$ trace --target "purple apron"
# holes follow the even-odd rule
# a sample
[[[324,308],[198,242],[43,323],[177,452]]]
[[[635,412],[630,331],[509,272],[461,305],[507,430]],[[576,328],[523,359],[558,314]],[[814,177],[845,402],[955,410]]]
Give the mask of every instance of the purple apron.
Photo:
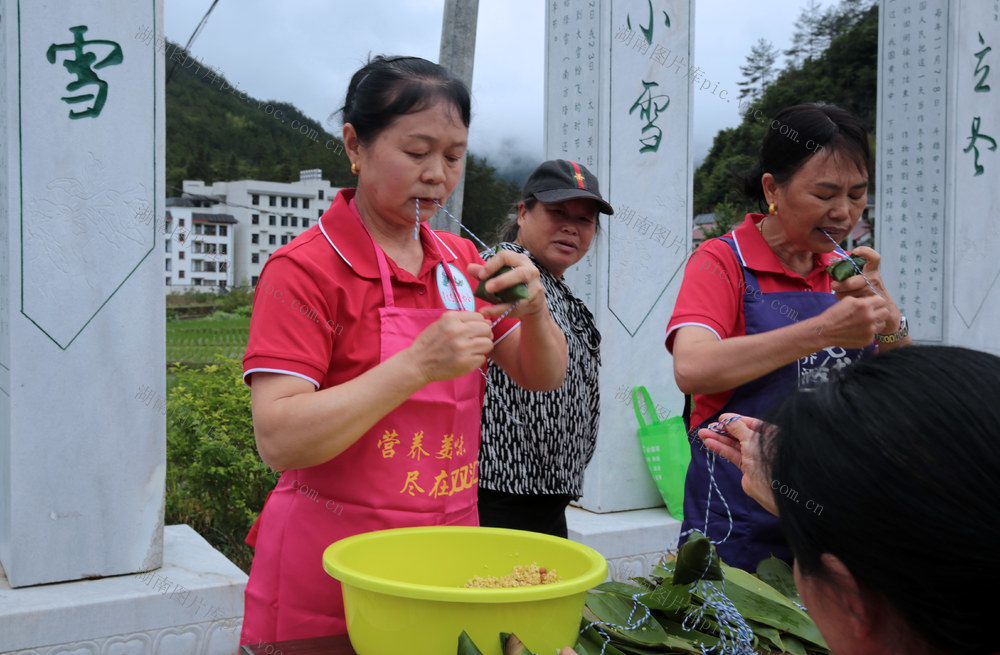
[[[732,566],[755,572],[761,560],[773,555],[790,563],[792,556],[780,529],[779,519],[766,511],[743,491],[741,485],[742,474],[738,467],[719,457],[715,458],[714,477],[719,490],[710,489],[709,456],[696,432],[717,420],[721,413],[734,413],[759,418],[796,389],[813,387],[829,378],[832,373],[874,353],[874,342],[863,350],[828,347],[738,387],[720,411],[689,432],[692,454],[685,485],[683,531],[694,529],[704,531],[713,542],[725,541],[715,545],[722,560]],[[759,283],[750,269],[740,264],[745,284],[743,303],[747,335],[763,333],[818,315],[837,302],[833,294],[804,291],[761,293]],[[731,248],[740,260],[734,241],[727,237],[721,237]],[[732,529],[730,533],[729,512],[732,516]]]

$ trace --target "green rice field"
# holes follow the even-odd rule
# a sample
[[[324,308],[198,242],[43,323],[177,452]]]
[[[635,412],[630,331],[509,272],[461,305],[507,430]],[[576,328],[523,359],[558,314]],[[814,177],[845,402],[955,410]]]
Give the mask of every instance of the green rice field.
[[[166,363],[182,362],[188,364],[212,364],[215,353],[221,353],[228,357],[242,357],[247,344],[250,319],[241,317],[215,320],[209,318],[168,321],[166,325]]]

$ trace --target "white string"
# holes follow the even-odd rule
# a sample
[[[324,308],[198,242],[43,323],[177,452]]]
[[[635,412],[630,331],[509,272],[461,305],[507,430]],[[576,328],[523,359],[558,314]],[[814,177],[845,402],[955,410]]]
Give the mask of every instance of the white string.
[[[715,453],[709,452],[707,458],[707,468],[709,475],[709,486],[705,517],[705,534],[713,545],[720,545],[728,539],[734,528],[734,521],[729,505],[719,487],[714,474],[716,459]],[[709,510],[711,502],[713,487],[725,509],[729,525],[727,533],[721,540],[715,541],[707,534],[709,521]],[[708,425],[707,429],[722,435],[730,436],[725,427],[742,416],[736,415],[719,422],[714,422]],[[684,537],[696,530],[690,530],[679,536]]]
[[[516,300],[513,304],[494,321],[491,324],[491,328],[495,328],[498,323],[505,318],[517,307],[521,300]]]
[[[638,600],[638,596],[644,595],[649,592],[643,591],[632,595],[633,606],[625,626],[603,621],[594,621],[580,629],[579,634],[580,636],[590,628],[594,626],[604,641],[599,655],[603,655],[611,641],[610,636],[600,627],[605,626],[611,627],[623,631],[629,631],[638,629],[648,620],[652,618],[650,610],[645,604]],[[640,606],[644,611],[644,615],[640,618],[634,621],[632,619],[636,611]]]
[[[717,588],[713,582],[703,579],[713,561],[709,558],[699,578],[687,589],[688,593],[700,593],[704,603],[686,615],[680,626],[686,631],[693,631],[703,620],[707,611],[712,609],[712,615],[719,627],[719,642],[711,648],[707,648],[703,642],[699,644],[702,655],[717,653],[721,655],[755,655],[752,646],[754,633],[732,602],[724,594],[726,580],[721,580],[721,589]],[[605,621],[594,621],[581,628],[580,635],[593,626],[604,640],[599,654],[603,655],[611,642],[611,638],[601,626],[606,626],[622,631],[638,630],[646,621],[652,619],[650,608],[637,599],[641,596],[651,592],[644,590],[631,596],[633,606],[625,626]],[[644,614],[633,621],[635,612],[641,608]],[[685,534],[700,532],[696,530],[689,530]],[[674,554],[679,549],[673,549]]]
[[[435,204],[452,220],[458,224],[463,229],[471,235],[474,240],[487,250],[493,250],[476,236],[471,230],[462,224],[460,220],[453,216],[445,207],[435,200]]]
[[[418,197],[416,200],[416,220],[413,239],[418,241],[419,235],[420,213],[420,200]]]
[[[715,652],[731,655],[755,655],[752,646],[754,634],[737,609],[724,593],[724,580],[721,591],[711,581],[700,579],[694,583],[693,589],[697,589],[705,601],[698,609],[687,615],[682,623],[684,629],[691,630],[700,623],[708,609],[712,609],[719,628],[719,642],[713,647],[707,650],[702,642],[701,646],[702,655]]]

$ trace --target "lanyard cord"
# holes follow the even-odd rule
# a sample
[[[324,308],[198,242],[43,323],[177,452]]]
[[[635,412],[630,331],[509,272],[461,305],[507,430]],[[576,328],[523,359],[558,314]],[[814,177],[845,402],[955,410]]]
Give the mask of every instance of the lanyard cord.
[[[454,221],[467,232],[482,246],[487,250],[491,249],[483,242],[470,230],[465,226],[446,209],[440,203],[435,200],[434,202],[450,219]],[[507,310],[491,323],[491,329],[495,327],[515,309],[520,301],[518,300],[513,303]],[[504,411],[512,422],[520,427],[525,424],[516,418],[507,407]],[[495,388],[489,380],[488,375],[480,368],[479,370],[485,381],[487,388],[495,392]],[[415,234],[414,238],[417,238],[416,229],[419,227],[419,200],[418,198],[416,203],[417,215],[417,228],[415,228]],[[499,393],[494,395],[499,398]]]

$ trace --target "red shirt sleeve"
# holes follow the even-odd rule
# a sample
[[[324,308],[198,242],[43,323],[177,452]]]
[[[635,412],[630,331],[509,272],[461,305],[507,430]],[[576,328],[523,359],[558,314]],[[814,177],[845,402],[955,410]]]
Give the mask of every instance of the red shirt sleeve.
[[[673,339],[678,329],[688,325],[703,327],[712,331],[721,339],[745,335],[745,322],[742,299],[744,285],[741,268],[731,248],[724,242],[718,239],[708,239],[693,253],[686,266],[679,294],[667,329],[666,348],[672,353]],[[699,425],[721,409],[732,394],[732,389],[713,394],[693,396],[691,427]]]
[[[727,244],[717,239],[710,239],[705,242],[693,253],[686,266],[677,300],[667,328],[666,347],[672,353],[673,340],[677,329],[686,326],[698,326],[711,330],[721,339],[745,334],[745,323],[742,304],[743,282],[742,273],[735,255]]]
[[[335,311],[319,288],[300,266],[288,257],[277,256],[269,259],[262,271],[254,293],[248,344],[244,359],[244,381],[249,383],[253,371],[288,373],[307,380],[320,388],[331,362],[333,337],[337,324],[333,319]]]

